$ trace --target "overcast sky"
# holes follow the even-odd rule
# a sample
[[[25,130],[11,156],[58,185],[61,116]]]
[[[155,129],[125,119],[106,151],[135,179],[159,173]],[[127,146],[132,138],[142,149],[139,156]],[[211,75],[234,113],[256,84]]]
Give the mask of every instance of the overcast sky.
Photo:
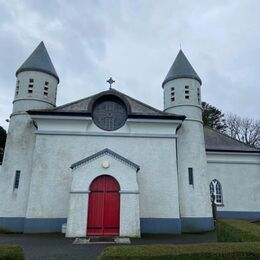
[[[163,102],[161,85],[180,48],[180,43],[184,52],[202,80],[202,99],[220,109],[225,113],[235,113],[245,117],[260,119],[260,68],[259,64],[260,58],[260,0],[221,0],[214,1],[194,0],[138,0],[107,0],[99,1],[79,0],[75,1],[67,0],[0,0],[0,125],[7,129],[8,125],[5,121],[11,113],[16,79],[14,73],[43,39],[60,79],[57,101],[57,106],[108,89],[106,81],[111,75],[115,80],[114,88],[157,108],[163,109]]]

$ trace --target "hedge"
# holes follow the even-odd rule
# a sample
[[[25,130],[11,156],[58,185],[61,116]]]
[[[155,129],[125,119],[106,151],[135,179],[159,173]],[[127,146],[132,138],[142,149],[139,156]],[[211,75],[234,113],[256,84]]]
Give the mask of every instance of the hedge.
[[[217,223],[217,237],[219,242],[260,242],[260,226],[246,221],[238,220],[218,220]]]
[[[0,245],[0,259],[3,260],[22,260],[26,259],[24,257],[23,250],[20,246],[14,245]]]
[[[11,233],[11,232],[5,229],[0,228],[0,234],[6,234]]]
[[[98,259],[102,260],[123,259],[154,259],[193,260],[212,260],[249,259],[253,260],[260,259],[260,243],[256,242],[246,243],[221,243],[203,244],[181,245],[154,245],[132,246],[119,246],[109,247],[104,250]]]

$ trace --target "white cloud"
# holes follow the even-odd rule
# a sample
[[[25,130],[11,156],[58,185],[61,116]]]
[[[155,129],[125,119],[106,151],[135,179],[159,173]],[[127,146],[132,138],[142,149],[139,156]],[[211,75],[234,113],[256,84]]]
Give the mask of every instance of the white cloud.
[[[171,65],[179,49],[180,42],[185,53],[203,81],[203,94],[204,100],[218,107],[224,112],[231,112],[250,117],[259,118],[258,105],[260,98],[258,70],[258,61],[260,57],[260,51],[259,42],[260,38],[258,13],[260,2],[256,0],[246,1],[238,1],[234,0],[226,1],[174,1],[168,0],[160,1],[111,1],[82,1],[56,0],[43,1],[29,0],[25,1],[13,0],[8,1],[0,0],[0,40],[1,44],[0,61],[0,125],[7,126],[5,120],[11,112],[15,81],[15,71],[34,49],[40,41],[44,40],[61,81],[58,91],[58,105],[96,93],[107,88],[106,79],[112,75],[116,80],[115,87],[122,91],[156,107],[162,108],[162,91],[161,84]]]

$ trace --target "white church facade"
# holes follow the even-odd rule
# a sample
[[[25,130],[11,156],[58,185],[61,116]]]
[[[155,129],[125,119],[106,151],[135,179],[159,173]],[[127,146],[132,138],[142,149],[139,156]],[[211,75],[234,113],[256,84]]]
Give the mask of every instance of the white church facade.
[[[201,101],[201,80],[181,50],[177,56],[162,85],[164,96],[164,111],[158,110],[112,88],[92,96],[71,103],[56,107],[56,97],[59,78],[42,41],[16,73],[17,80],[4,157],[0,171],[0,227],[11,231],[28,233],[43,232],[60,232],[63,224],[67,224],[66,237],[103,236],[107,235],[139,237],[141,233],[174,233],[211,231],[214,227],[210,194],[214,193],[218,217],[250,219],[260,219],[260,150],[244,144],[212,129],[203,127]]]

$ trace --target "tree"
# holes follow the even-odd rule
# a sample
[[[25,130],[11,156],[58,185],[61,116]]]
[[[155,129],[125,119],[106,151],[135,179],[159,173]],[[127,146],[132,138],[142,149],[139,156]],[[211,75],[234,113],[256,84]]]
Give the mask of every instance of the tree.
[[[6,138],[7,135],[5,129],[4,128],[0,126],[0,150],[1,148],[4,149],[5,148]]]
[[[217,108],[205,102],[202,102],[202,106],[203,110],[202,117],[204,126],[207,126],[212,128],[223,132],[224,131],[226,126],[225,123],[224,114]]]
[[[0,164],[1,164],[4,152],[5,145],[6,141],[6,135],[7,135],[5,130],[4,128],[0,126]]]
[[[234,114],[228,114],[226,118],[226,126],[225,133],[226,133],[232,137],[240,141],[253,146],[257,148],[260,148],[260,120],[257,120],[249,118],[242,118]]]

